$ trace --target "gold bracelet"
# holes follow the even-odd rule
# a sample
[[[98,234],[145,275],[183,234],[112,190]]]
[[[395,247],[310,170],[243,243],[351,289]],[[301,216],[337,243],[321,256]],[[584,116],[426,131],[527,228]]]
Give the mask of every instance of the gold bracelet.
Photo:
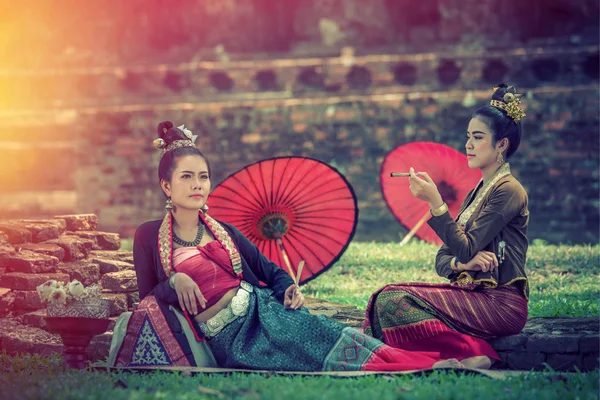
[[[440,216],[448,212],[448,207],[446,203],[444,202],[442,205],[437,208],[433,209],[430,210],[431,215],[435,217]]]
[[[457,262],[457,258],[455,257],[454,256],[451,260],[450,265],[451,269],[456,272],[458,272]]]

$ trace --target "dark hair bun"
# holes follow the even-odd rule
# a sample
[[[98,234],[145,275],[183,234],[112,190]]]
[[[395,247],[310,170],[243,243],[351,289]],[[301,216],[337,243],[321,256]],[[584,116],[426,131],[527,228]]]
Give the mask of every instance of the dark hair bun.
[[[500,83],[497,87],[492,96],[492,100],[497,100],[502,102],[507,103],[513,100],[515,96],[516,92],[516,88],[513,86],[509,86],[504,83]]]
[[[170,121],[163,121],[158,124],[157,132],[158,131],[159,138],[164,138],[166,132],[174,126],[172,122]]]
[[[166,144],[167,145],[177,140],[189,140],[181,130],[175,127],[171,121],[164,121],[159,123],[157,129],[159,137],[163,139]]]

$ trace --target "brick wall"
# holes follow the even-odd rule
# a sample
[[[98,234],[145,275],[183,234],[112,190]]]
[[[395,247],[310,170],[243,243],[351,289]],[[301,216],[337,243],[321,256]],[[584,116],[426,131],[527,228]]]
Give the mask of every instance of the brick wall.
[[[335,166],[345,174],[357,192],[360,210],[357,240],[398,240],[406,231],[391,215],[383,201],[377,177],[384,156],[398,145],[414,141],[435,141],[463,150],[464,132],[472,112],[486,101],[494,84],[503,79],[516,84],[527,94],[524,100],[527,110],[521,147],[512,161],[515,173],[529,192],[531,214],[530,237],[557,242],[598,242],[598,225],[598,46],[567,47],[522,48],[493,52],[355,56],[350,62],[343,57],[200,63],[203,68],[188,64],[127,69],[101,68],[76,71],[47,71],[50,77],[60,73],[65,80],[83,77],[106,95],[90,94],[85,91],[56,93],[47,99],[59,99],[63,107],[53,111],[25,109],[1,112],[0,141],[15,140],[15,132],[28,132],[23,152],[37,151],[33,167],[3,182],[3,191],[48,189],[51,178],[76,194],[71,200],[74,211],[98,213],[103,229],[129,237],[140,222],[161,216],[163,197],[157,185],[156,170],[158,155],[151,144],[157,122],[166,119],[185,124],[199,136],[197,143],[212,164],[214,185],[243,166],[271,156],[300,155],[313,157]],[[189,79],[190,84],[178,92],[164,82],[172,73]],[[262,71],[271,71],[276,85],[265,91],[254,78]],[[230,77],[232,86],[225,89],[210,77],[216,70]],[[132,73],[138,74],[138,86],[131,88],[124,84]],[[61,147],[50,156],[40,144],[49,143]],[[32,216],[31,210],[24,206],[21,213]],[[13,206],[9,215],[18,213]]]

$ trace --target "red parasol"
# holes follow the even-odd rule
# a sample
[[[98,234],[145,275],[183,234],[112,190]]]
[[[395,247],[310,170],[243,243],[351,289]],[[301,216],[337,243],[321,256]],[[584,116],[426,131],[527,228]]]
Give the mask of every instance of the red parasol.
[[[358,216],[357,200],[353,189],[344,176],[331,166],[317,160],[303,157],[279,157],[261,161],[247,166],[231,175],[215,188],[210,195],[210,215],[214,218],[232,224],[254,243],[263,254],[282,268],[288,268],[294,280],[300,268],[299,283],[306,283],[331,267],[346,249],[355,232]],[[304,269],[299,265],[305,260]]]
[[[451,214],[455,219],[468,192],[475,187],[481,177],[480,170],[469,169],[466,156],[454,149],[444,145],[427,142],[413,142],[396,148],[387,155],[383,163],[380,174],[380,180],[384,198],[393,215],[397,218],[399,222],[411,230],[401,243],[405,243],[414,234],[421,239],[427,242],[441,245],[442,241],[432,229],[424,223],[430,218],[428,203],[415,198],[410,191],[407,177],[390,177],[391,172],[408,172],[411,166],[417,171],[427,172],[436,184],[443,199],[448,205]]]

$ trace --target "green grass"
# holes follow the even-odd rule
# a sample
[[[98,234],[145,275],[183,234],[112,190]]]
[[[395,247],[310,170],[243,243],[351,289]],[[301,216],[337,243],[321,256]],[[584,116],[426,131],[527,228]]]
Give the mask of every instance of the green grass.
[[[420,242],[414,242],[401,247],[396,243],[352,243],[342,257],[330,270],[304,286],[303,293],[308,296],[365,308],[371,294],[385,284],[416,281],[439,283],[446,282],[436,274],[433,264],[438,247]],[[597,316],[599,312],[600,245],[592,246],[587,245],[577,246],[534,244],[529,247],[526,269],[530,283],[529,316]]]
[[[303,287],[304,294],[308,296],[345,304],[352,304],[364,309],[372,292],[386,284],[415,281],[441,283],[446,281],[435,273],[434,262],[438,247],[416,240],[402,247],[395,243],[352,243],[342,257],[331,269]],[[526,270],[529,278],[530,288],[529,316],[598,316],[599,312],[600,280],[600,245],[548,245],[543,242],[534,240],[528,251]],[[126,239],[122,241],[122,249],[131,249],[133,241]]]
[[[262,399],[266,400],[293,399],[378,399],[478,399],[489,398],[491,394],[495,400],[528,398],[547,399],[598,399],[598,371],[590,373],[559,374],[551,372],[526,373],[501,380],[488,378],[480,375],[469,375],[452,372],[436,372],[426,375],[393,376],[389,375],[369,376],[356,378],[306,377],[256,374],[204,375],[187,376],[179,373],[164,373],[136,374],[72,371],[62,372],[60,368],[61,357],[20,356],[12,358],[0,353],[0,366],[4,372],[0,375],[1,398],[6,400],[17,399],[109,399],[113,400],[126,399]]]
[[[598,399],[598,371],[587,373],[559,374],[552,372],[532,372],[497,380],[477,375],[468,375],[441,371],[426,375],[395,376],[385,375],[355,378],[309,377],[252,374],[208,375],[185,376],[177,373],[127,374],[76,371],[62,372],[60,356],[44,357],[36,355],[24,355],[12,357],[0,352],[0,399],[197,399],[355,399],[480,399],[484,398],[505,399],[535,398],[540,399]],[[315,280],[306,285],[303,290],[306,295],[341,303],[353,304],[364,308],[372,292],[386,283],[414,281],[443,282],[436,274],[432,264],[438,247],[422,243],[415,242],[403,247],[393,243],[353,243],[335,266]],[[600,246],[553,246],[537,243],[530,247],[527,268],[531,283],[530,316],[598,316],[598,285]],[[131,249],[131,241],[123,241],[123,249]]]

